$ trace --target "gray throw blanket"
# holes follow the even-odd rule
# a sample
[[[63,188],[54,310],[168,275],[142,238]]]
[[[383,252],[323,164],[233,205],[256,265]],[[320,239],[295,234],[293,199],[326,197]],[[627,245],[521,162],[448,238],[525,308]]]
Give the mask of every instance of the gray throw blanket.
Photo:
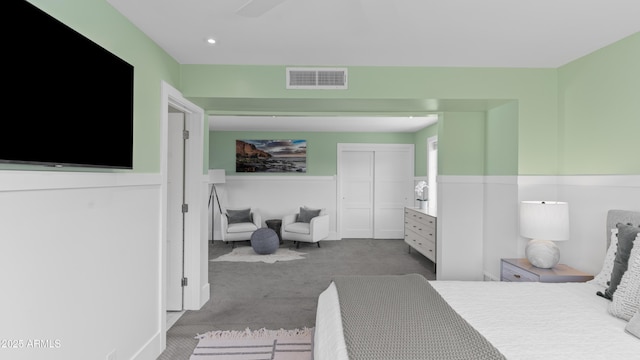
[[[334,281],[338,293],[345,340],[350,360],[379,360],[472,359],[506,359],[502,354],[452,308],[428,282],[423,276],[416,274],[406,275],[362,276],[335,276]]]

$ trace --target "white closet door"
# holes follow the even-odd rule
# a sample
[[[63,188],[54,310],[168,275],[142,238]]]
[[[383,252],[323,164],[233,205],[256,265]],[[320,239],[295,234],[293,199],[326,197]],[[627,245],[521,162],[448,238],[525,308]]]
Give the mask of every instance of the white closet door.
[[[338,173],[339,185],[339,232],[341,238],[403,239],[404,235],[404,207],[413,205],[414,149],[413,144],[338,144],[339,166]]]
[[[341,222],[342,226],[341,235],[344,238],[373,238],[373,206],[374,152],[370,151],[346,151],[341,154],[340,176],[342,197]]]
[[[404,237],[404,207],[412,203],[413,187],[413,158],[412,153],[405,149],[396,150],[375,150],[374,175],[374,239],[400,239]]]

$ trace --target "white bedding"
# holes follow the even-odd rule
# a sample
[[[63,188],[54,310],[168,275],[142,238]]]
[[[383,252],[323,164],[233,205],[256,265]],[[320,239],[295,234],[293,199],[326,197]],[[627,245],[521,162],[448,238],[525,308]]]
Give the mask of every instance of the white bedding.
[[[549,283],[527,282],[519,283],[501,282],[447,281],[429,281],[433,286],[449,303],[453,308],[509,359],[543,360],[560,359],[618,359],[640,359],[640,340],[624,331],[627,322],[609,314],[607,310],[610,301],[595,295],[602,288],[590,283]],[[336,287],[332,283],[319,297],[314,343],[314,360],[348,360],[343,334]]]

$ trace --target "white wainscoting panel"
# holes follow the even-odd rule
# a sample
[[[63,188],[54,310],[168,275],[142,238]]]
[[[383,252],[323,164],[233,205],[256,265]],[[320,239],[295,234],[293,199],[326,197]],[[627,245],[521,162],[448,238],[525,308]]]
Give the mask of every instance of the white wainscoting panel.
[[[585,175],[583,176],[520,176],[519,181],[520,200],[555,200],[568,202],[570,209],[570,241],[557,242],[561,252],[560,262],[589,273],[594,274],[600,271],[606,251],[606,222],[607,210],[616,209],[640,211],[640,175]],[[523,257],[527,239],[521,239],[518,256]]]
[[[437,245],[437,269],[436,274],[437,280],[483,280],[483,256],[484,186],[482,176],[438,176]]]
[[[518,188],[516,176],[485,176],[484,181],[484,220],[483,233],[484,243],[483,256],[485,277],[492,279],[500,279],[500,258],[514,257],[517,252],[519,243],[518,228]]]
[[[200,238],[198,245],[192,244],[188,246],[199,246],[199,251],[190,251],[190,254],[197,254],[199,258],[188,262],[191,271],[186,273],[193,277],[197,274],[197,278],[189,279],[189,283],[196,284],[199,286],[187,286],[186,291],[191,291],[191,296],[185,297],[190,300],[191,304],[185,304],[185,309],[194,310],[200,309],[210,298],[210,289],[208,272],[209,270],[209,244],[207,232],[208,230],[208,213],[207,208],[209,199],[201,196],[201,202],[194,205],[199,207],[198,211],[193,215],[201,217],[199,223],[200,229],[195,236]],[[208,175],[201,178],[199,193],[208,196],[209,180]]]
[[[0,255],[0,272],[3,276],[0,308],[4,309],[0,334],[1,339],[34,339],[59,341],[59,348],[29,348],[11,352],[11,359],[58,358],[63,359],[103,359],[114,349],[120,359],[130,359],[142,354],[157,354],[160,347],[160,282],[160,178],[156,175],[28,172],[0,172],[0,237],[2,244]]]

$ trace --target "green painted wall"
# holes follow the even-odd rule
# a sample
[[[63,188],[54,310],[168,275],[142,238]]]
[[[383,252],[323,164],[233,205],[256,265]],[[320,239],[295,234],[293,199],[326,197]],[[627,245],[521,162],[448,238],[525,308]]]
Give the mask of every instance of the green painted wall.
[[[438,124],[438,175],[484,175],[485,151],[485,130],[486,112],[446,112]]]
[[[162,79],[176,88],[179,87],[180,65],[104,0],[69,0],[61,1],[39,0],[29,0],[35,5],[72,28],[125,60],[134,66],[134,165],[133,172],[160,172],[160,92]],[[14,165],[3,165],[0,169],[35,170],[43,170],[42,166]],[[91,171],[114,172],[118,170],[89,169],[73,168],[73,171]],[[100,106],[108,106],[108,99],[101,99]],[[91,114],[87,114],[87,121],[91,121]],[[69,167],[58,171],[70,171]],[[203,171],[207,168],[204,162]],[[51,110],[46,108],[45,114]],[[39,114],[44,112],[36,109]],[[95,111],[101,111],[98,106]],[[56,171],[50,168],[43,169]]]
[[[640,32],[562,67],[558,71],[558,93],[560,106],[559,127],[562,138],[560,150],[561,163],[560,174],[566,175],[581,174],[640,174]]]
[[[235,174],[235,141],[246,139],[302,139],[307,141],[307,172],[303,175],[296,173],[289,174],[283,173],[272,174],[260,173],[260,175],[324,176],[332,176],[337,174],[337,143],[378,143],[401,144],[412,144],[414,140],[414,133],[341,133],[319,132],[227,132],[211,131],[210,136],[210,168],[225,169],[227,174]]]
[[[285,66],[213,66],[182,66],[184,91],[186,96],[225,98],[228,106],[241,108],[244,100],[250,106],[256,98],[272,104],[284,99],[299,113],[311,99],[322,99],[325,107],[314,102],[313,112],[330,111],[335,99],[359,101],[374,99],[382,107],[394,108],[402,100],[408,110],[417,110],[421,99],[425,109],[449,114],[467,112],[462,108],[441,108],[436,99],[514,99],[509,105],[486,109],[486,129],[485,168],[481,169],[460,154],[468,153],[464,143],[446,143],[460,137],[469,137],[468,130],[452,124],[441,124],[448,135],[439,139],[441,158],[442,175],[465,174],[516,175],[640,174],[640,162],[626,156],[640,153],[640,144],[637,140],[640,127],[640,34],[635,34],[557,69],[502,69],[349,67],[350,85],[347,91],[287,91],[282,83]],[[421,157],[422,135],[416,134],[416,175],[421,176],[426,173],[425,162]],[[452,134],[453,129],[458,129],[461,134]],[[276,112],[277,106],[269,109]]]
[[[553,69],[456,68],[382,67],[349,67],[349,90],[324,91],[310,90],[298,91],[286,90],[284,84],[285,66],[246,66],[182,65],[182,74],[182,90],[185,96],[199,103],[212,113],[222,110],[228,112],[234,110],[239,113],[256,111],[267,106],[266,110],[276,111],[277,106],[268,107],[265,103],[276,104],[280,101],[299,112],[303,107],[295,108],[298,103],[309,103],[309,99],[320,99],[310,111],[333,111],[334,100],[375,100],[375,104],[387,104],[398,112],[401,107],[394,107],[400,103],[415,107],[406,110],[425,109],[434,112],[464,112],[469,110],[462,108],[442,108],[437,99],[456,99],[481,100],[512,99],[518,102],[518,174],[557,174],[557,150],[552,147],[539,147],[541,137],[557,143],[557,71]],[[444,170],[455,169],[455,173],[482,175],[485,170],[465,160],[461,163],[447,165],[446,161],[464,160],[457,155],[445,157]],[[214,98],[219,101],[212,101],[206,97]],[[440,138],[440,145],[445,145]]]
[[[518,103],[514,101],[509,103],[489,110],[486,116],[486,130],[485,169],[484,174],[498,176],[513,176],[518,174]]]

